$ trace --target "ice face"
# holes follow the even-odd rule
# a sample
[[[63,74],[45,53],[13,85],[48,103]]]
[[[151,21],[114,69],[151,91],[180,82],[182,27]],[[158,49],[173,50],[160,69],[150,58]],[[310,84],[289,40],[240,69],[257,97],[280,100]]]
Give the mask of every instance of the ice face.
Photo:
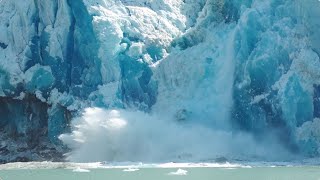
[[[319,153],[319,138],[311,138],[308,126],[317,126],[320,106],[320,59],[319,32],[320,3],[316,0],[299,1],[279,0],[260,1],[256,0],[161,0],[157,1],[141,0],[88,0],[74,1],[70,0],[40,1],[5,1],[0,1],[0,96],[6,100],[1,101],[3,106],[15,107],[17,103],[12,103],[11,99],[27,100],[29,95],[35,97],[30,104],[40,101],[46,105],[46,110],[33,111],[28,114],[47,114],[46,135],[53,144],[60,144],[58,136],[67,131],[71,118],[80,116],[84,108],[97,107],[108,109],[134,109],[157,116],[165,113],[166,119],[209,127],[212,131],[241,132],[252,134],[256,140],[281,144],[290,151],[316,157]],[[12,118],[2,118],[0,124],[2,128],[19,133],[28,131],[23,118],[15,118],[11,115],[5,115]],[[26,116],[24,110],[18,111],[8,110],[1,114],[15,113],[20,117]]]

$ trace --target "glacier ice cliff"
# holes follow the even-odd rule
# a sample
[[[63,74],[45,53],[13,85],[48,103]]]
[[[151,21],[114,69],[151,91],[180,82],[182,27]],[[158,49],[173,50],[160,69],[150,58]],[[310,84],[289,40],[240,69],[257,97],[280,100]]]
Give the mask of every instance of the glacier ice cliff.
[[[232,158],[251,157],[263,157],[267,159],[278,159],[282,156],[316,157],[320,156],[320,20],[320,2],[316,0],[128,0],[55,0],[50,1],[30,0],[1,0],[0,5],[0,125],[1,132],[0,162],[38,160],[62,160],[62,154],[71,150],[70,160],[75,161],[126,161],[187,159],[193,157],[196,161],[223,156]],[[83,158],[83,154],[92,146],[101,146],[89,151],[97,157]],[[236,148],[247,146],[242,150]]]

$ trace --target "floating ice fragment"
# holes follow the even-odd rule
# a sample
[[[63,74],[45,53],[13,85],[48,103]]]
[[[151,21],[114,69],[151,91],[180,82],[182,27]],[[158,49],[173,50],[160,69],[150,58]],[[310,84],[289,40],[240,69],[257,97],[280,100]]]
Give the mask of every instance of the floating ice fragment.
[[[187,175],[188,171],[186,170],[180,169],[180,168],[175,172],[170,172],[169,175]]]
[[[79,167],[75,168],[77,169],[73,169],[73,172],[80,172],[85,173],[83,172],[87,173],[91,171],[87,169],[83,169]]]
[[[129,168],[122,170],[125,172],[132,172],[139,171],[139,169],[137,168]]]

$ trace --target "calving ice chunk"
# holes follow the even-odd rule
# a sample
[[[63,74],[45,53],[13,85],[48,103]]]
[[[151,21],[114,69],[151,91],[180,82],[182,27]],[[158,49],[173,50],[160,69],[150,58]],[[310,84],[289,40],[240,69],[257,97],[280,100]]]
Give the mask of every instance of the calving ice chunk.
[[[157,114],[148,114],[140,111],[126,110],[106,110],[98,108],[90,108],[85,110],[82,116],[73,120],[72,124],[73,128],[72,132],[68,134],[64,134],[58,137],[73,150],[68,155],[67,159],[73,162],[95,162],[99,161],[114,162],[160,162],[173,161],[177,162],[190,161],[196,161],[200,159],[207,160],[217,159],[222,156],[224,157],[241,158],[244,153],[249,156],[267,156],[271,159],[276,159],[280,157],[288,156],[287,151],[278,145],[271,142],[261,143],[256,143],[251,135],[244,133],[233,134],[230,132],[209,128],[195,122],[174,121],[171,117]],[[241,144],[246,145],[247,149],[240,150],[235,148]],[[268,145],[269,152],[263,151]],[[210,138],[210,143],[207,142]]]
[[[55,159],[67,151],[65,145],[72,149],[67,159],[74,161],[142,161],[231,159],[290,160],[298,154],[305,158],[319,156],[319,138],[317,134],[317,120],[320,116],[320,94],[319,29],[320,5],[317,0],[264,0],[156,0],[96,0],[14,1],[2,0],[0,5],[0,125],[5,138],[17,139],[11,145],[1,148],[12,157],[27,156],[11,146],[22,147],[30,152],[27,158],[35,160]],[[51,149],[44,159],[39,154]],[[23,136],[35,138],[31,143]],[[3,156],[3,161],[14,161]],[[42,145],[36,150],[34,143]],[[84,156],[89,150],[91,155]],[[239,150],[240,146],[248,149]]]

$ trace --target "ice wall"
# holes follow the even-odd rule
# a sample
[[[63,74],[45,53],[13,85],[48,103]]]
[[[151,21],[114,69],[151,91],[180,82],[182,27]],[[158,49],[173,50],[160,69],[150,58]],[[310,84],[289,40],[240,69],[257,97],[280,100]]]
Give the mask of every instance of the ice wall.
[[[319,16],[320,3],[316,0],[268,0],[262,1],[252,0],[93,0],[15,1],[3,0],[0,5],[0,96],[8,100],[1,102],[3,107],[15,107],[14,99],[28,101],[29,95],[33,97],[31,104],[41,102],[46,106],[46,110],[32,111],[31,115],[46,114],[45,123],[47,140],[60,146],[59,135],[70,130],[68,124],[71,118],[81,116],[82,111],[88,107],[98,107],[108,109],[126,109],[143,111],[157,116],[165,114],[165,120],[172,121],[185,122],[191,125],[205,126],[214,131],[222,131],[236,133],[242,132],[253,134],[254,140],[281,144],[291,152],[311,156],[319,156],[319,139],[309,137],[317,128],[317,119],[320,115],[320,66],[319,57],[320,49]],[[8,127],[14,127],[16,133],[26,132],[29,127],[24,125],[24,118],[1,118],[0,125],[4,132],[9,133]],[[4,117],[12,117],[12,111],[4,111]],[[17,112],[17,117],[25,117],[24,110]],[[310,132],[308,126],[314,127]]]
[[[234,93],[233,93],[235,104],[233,114],[235,123],[243,129],[255,132],[255,134],[264,136],[274,131],[281,140],[294,151],[298,151],[304,148],[295,139],[296,128],[301,126],[305,122],[312,121],[317,110],[317,105],[313,102],[317,99],[314,88],[319,85],[319,59],[313,39],[320,35],[315,35],[311,29],[319,24],[314,22],[314,18],[319,17],[319,12],[315,10],[319,8],[319,2],[313,1],[302,2],[300,1],[271,1],[262,3],[254,2],[252,4],[253,8],[243,12],[243,18],[239,19],[238,43],[236,79],[234,83]],[[314,155],[320,152],[314,151]]]

